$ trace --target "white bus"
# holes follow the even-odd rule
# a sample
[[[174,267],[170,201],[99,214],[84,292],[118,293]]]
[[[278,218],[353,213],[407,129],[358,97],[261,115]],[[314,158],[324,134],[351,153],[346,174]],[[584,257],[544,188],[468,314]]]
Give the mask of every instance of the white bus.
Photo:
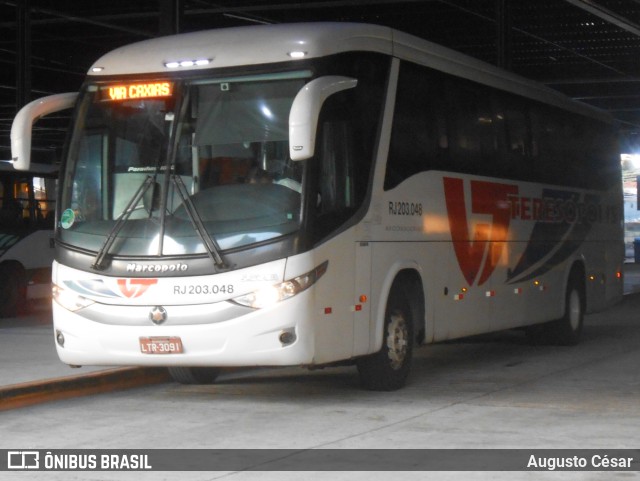
[[[405,384],[415,345],[510,328],[526,328],[533,338],[563,344],[577,343],[586,311],[601,309],[621,299],[623,251],[621,178],[614,126],[609,117],[536,84],[450,50],[386,27],[343,23],[256,26],[190,33],[132,44],[106,54],[92,66],[76,103],[72,130],[61,173],[56,232],[53,315],[58,355],[67,364],[166,366],[179,383],[211,383],[221,368],[235,366],[316,366],[355,362],[364,388],[394,390]],[[15,166],[28,166],[28,141],[14,142]],[[28,138],[31,113],[15,125],[16,138]],[[45,111],[68,106],[70,96],[39,103]]]
[[[2,162],[0,166],[0,318],[14,317],[26,308],[27,303],[36,300],[44,300],[51,297],[51,268],[54,256],[53,237],[55,207],[56,167],[46,165],[32,166],[31,171],[18,171],[9,163]]]

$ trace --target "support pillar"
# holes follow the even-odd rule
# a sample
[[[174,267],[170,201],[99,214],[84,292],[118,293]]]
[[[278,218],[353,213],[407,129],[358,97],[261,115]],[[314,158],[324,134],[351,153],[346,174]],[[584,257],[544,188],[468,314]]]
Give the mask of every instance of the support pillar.
[[[158,28],[160,36],[176,34],[181,32],[184,13],[184,7],[183,0],[159,0],[159,26]]]
[[[32,77],[31,72],[31,48],[32,44],[31,35],[31,16],[30,14],[31,0],[19,0],[16,5],[17,35],[16,43],[17,47],[16,56],[16,111],[31,100]]]
[[[498,67],[508,70],[512,70],[512,36],[511,13],[509,2],[511,0],[495,0],[496,8],[497,42],[497,63]]]

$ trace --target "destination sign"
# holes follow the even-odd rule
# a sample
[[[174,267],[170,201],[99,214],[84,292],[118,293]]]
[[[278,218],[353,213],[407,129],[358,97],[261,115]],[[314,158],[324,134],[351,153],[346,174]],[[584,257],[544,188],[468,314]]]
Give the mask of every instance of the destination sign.
[[[139,99],[165,97],[171,97],[173,90],[173,82],[150,82],[146,83],[119,84],[101,88],[101,100],[115,101],[133,99]]]

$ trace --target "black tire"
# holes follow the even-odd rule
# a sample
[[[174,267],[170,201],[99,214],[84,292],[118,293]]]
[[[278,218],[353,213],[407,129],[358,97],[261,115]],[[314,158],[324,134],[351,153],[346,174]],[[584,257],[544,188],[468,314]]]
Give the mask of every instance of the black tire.
[[[586,306],[584,285],[579,276],[575,275],[570,278],[565,299],[565,312],[563,317],[555,322],[555,340],[557,345],[578,345],[583,327],[585,307]]]
[[[410,306],[405,294],[400,289],[396,288],[391,291],[386,308],[382,347],[377,353],[363,357],[356,361],[362,387],[369,390],[378,391],[392,391],[402,388],[405,384],[411,367],[414,337]]]
[[[527,333],[534,344],[544,344],[570,346],[571,345],[578,345],[583,327],[585,308],[586,304],[584,282],[581,275],[577,271],[573,271],[569,279],[565,296],[565,301],[564,314],[560,319],[539,325],[532,326],[528,329]]]
[[[5,264],[0,266],[0,318],[12,317],[16,317],[19,313],[23,311],[26,305],[26,276],[23,268],[16,264]]]
[[[221,371],[217,368],[207,367],[169,367],[168,369],[171,376],[176,382],[183,384],[213,384]]]

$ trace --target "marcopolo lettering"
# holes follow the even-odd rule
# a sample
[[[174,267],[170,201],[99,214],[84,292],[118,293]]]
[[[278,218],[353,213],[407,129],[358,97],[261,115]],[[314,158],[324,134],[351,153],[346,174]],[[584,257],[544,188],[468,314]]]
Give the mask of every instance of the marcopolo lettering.
[[[183,263],[165,264],[149,264],[127,263],[127,272],[144,273],[164,273],[183,272],[188,270],[188,265]]]

